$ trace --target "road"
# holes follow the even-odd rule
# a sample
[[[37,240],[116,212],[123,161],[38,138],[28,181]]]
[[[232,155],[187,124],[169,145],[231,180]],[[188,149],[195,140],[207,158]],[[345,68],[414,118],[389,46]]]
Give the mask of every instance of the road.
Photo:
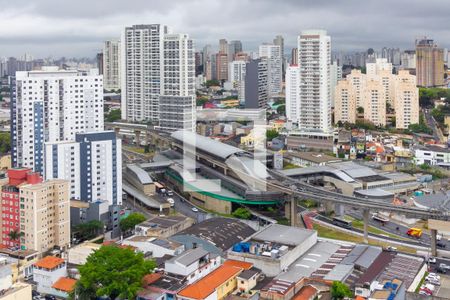
[[[445,140],[441,130],[437,127],[437,123],[434,118],[431,114],[429,109],[425,109],[424,112],[425,119],[427,123],[427,124],[433,131],[433,135],[436,141],[439,142],[445,142]]]
[[[399,224],[391,221],[384,224],[384,226],[378,221],[374,220],[370,217],[369,225],[385,231],[389,233],[397,235],[403,238],[408,238],[412,242],[425,246],[429,246],[431,243],[431,238],[429,234],[424,231],[421,238],[419,239],[412,238],[406,234],[407,231],[410,227]],[[350,210],[346,210],[346,214],[358,220],[362,220],[362,214],[358,211]],[[450,249],[450,241],[443,239],[441,241],[446,243],[446,247],[443,249]],[[398,226],[398,231],[397,229]]]

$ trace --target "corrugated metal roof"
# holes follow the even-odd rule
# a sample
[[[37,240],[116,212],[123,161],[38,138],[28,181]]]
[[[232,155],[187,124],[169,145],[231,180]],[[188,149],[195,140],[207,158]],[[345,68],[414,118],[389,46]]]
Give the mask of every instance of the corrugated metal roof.
[[[240,149],[220,142],[207,137],[202,136],[192,132],[181,130],[172,133],[171,137],[186,144],[190,146],[195,146],[199,149],[210,154],[221,158],[225,160],[230,156],[234,154],[241,153],[247,153]]]
[[[127,171],[129,171],[136,175],[136,176],[139,180],[141,184],[149,184],[153,183],[153,181],[147,172],[145,171],[141,168],[136,165],[132,164],[128,165],[127,166]]]

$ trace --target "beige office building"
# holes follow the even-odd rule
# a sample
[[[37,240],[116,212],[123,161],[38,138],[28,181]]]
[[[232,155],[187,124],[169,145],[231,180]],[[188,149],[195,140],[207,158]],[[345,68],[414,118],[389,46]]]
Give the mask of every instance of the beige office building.
[[[433,40],[425,37],[422,39],[416,40],[416,64],[417,86],[428,87],[444,86],[444,60],[443,49],[438,47]]]
[[[396,128],[403,129],[408,128],[410,124],[419,124],[419,90],[416,86],[416,76],[412,75],[406,70],[400,70],[395,82],[395,101],[396,123]]]
[[[356,123],[356,90],[349,80],[340,80],[337,85],[335,89],[335,99],[339,99],[339,101],[335,102],[335,121],[336,123],[340,121],[343,123],[347,122],[352,123]]]
[[[21,246],[27,249],[31,249],[42,252],[49,250],[56,246],[61,249],[69,247],[70,241],[70,212],[69,189],[69,182],[65,180],[56,179],[36,184],[25,184],[20,186],[20,231],[24,233],[21,239]]]

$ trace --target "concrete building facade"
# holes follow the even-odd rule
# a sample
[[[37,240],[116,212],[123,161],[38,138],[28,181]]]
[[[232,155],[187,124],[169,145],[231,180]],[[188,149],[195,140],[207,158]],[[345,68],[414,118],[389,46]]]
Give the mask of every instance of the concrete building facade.
[[[416,65],[417,85],[424,87],[429,87],[444,86],[444,59],[443,61],[444,52],[442,48],[438,48],[437,44],[431,39],[424,37],[424,38],[416,40]]]
[[[103,75],[104,89],[109,91],[112,90],[119,90],[121,87],[121,81],[120,74],[121,76],[120,63],[120,59],[121,55],[120,53],[120,49],[121,44],[119,40],[109,40],[104,42],[103,51]]]

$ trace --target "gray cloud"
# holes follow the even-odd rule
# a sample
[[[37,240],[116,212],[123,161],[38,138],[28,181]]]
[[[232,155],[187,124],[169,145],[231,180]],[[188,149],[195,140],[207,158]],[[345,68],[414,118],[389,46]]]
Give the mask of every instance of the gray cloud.
[[[396,46],[404,49],[413,48],[416,36],[428,35],[433,38],[442,46],[450,46],[450,28],[448,24],[448,13],[450,9],[450,1],[442,0],[290,0],[230,0],[226,1],[212,0],[87,0],[68,1],[44,0],[0,0],[0,56],[18,56],[26,52],[39,56],[93,56],[101,47],[101,42],[106,39],[119,37],[122,28],[127,25],[149,23],[163,23],[169,25],[177,32],[189,33],[199,48],[208,43],[216,46],[219,38],[240,39],[248,50],[255,50],[258,44],[269,41],[277,34],[285,36],[286,52],[296,44],[296,38],[302,29],[316,28],[327,29],[332,38],[333,50],[363,50],[371,47]]]

